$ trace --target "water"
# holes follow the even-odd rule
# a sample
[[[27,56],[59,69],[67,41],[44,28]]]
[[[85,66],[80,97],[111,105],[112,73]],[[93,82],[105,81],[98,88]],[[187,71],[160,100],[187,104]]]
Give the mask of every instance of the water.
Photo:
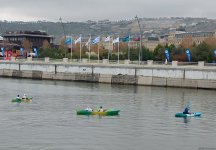
[[[201,148],[210,148],[216,149],[215,139],[216,135],[216,92],[212,90],[181,89],[177,88],[150,87],[100,84],[52,81],[0,78],[0,150],[7,150],[13,149],[20,150],[80,150],[107,150],[111,149],[116,150],[138,150],[142,149],[159,150],[180,150],[184,149],[197,150]],[[120,116],[105,116],[101,117],[97,116],[77,116],[75,110],[88,106],[96,108],[102,106],[105,108],[116,108],[121,110]],[[174,113],[182,111],[184,106],[189,100],[192,105],[192,111],[199,111],[203,113],[203,116],[199,118],[190,118],[186,119],[180,118],[175,118]],[[25,93],[33,97],[33,102],[29,103],[12,103],[10,102],[17,94],[21,95]]]

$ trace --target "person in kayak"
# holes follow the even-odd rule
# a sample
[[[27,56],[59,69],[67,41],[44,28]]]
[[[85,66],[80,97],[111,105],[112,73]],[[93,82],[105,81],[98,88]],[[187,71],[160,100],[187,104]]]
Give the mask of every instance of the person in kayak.
[[[27,97],[25,93],[22,98],[22,99],[26,99]]]
[[[19,93],[16,98],[16,99],[20,99]]]
[[[104,111],[101,105],[100,108],[99,107],[98,112],[103,112]]]
[[[190,107],[185,107],[184,112],[183,110],[183,114],[191,114],[190,109]]]
[[[85,110],[92,112],[94,110],[88,106]]]

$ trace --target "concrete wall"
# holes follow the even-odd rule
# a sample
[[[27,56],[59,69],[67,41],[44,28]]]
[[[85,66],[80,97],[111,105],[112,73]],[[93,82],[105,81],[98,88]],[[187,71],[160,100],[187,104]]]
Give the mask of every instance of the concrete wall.
[[[0,76],[4,77],[21,78],[43,79],[56,80],[78,81],[91,82],[95,82],[117,84],[124,84],[143,85],[154,86],[175,87],[198,88],[216,89],[216,68],[194,67],[190,67],[168,66],[164,65],[158,66],[135,66],[130,65],[126,66],[122,65],[92,65],[88,64],[84,65],[60,64],[44,63],[36,63],[30,62],[26,63],[6,62],[0,62]]]

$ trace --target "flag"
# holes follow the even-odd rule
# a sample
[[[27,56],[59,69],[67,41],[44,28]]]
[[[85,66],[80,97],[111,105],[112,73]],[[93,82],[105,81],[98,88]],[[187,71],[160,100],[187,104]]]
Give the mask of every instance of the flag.
[[[100,37],[96,37],[92,42],[92,44],[96,44],[100,42]]]
[[[67,44],[72,42],[72,38],[69,38],[65,40],[64,44]]]
[[[119,43],[119,37],[113,40],[113,44],[118,43]]]
[[[24,48],[21,47],[20,49],[22,57],[23,55],[24,57]]]
[[[164,53],[165,51],[165,56],[168,62],[170,62],[170,54],[167,48],[166,50],[165,48]]]
[[[91,43],[91,36],[86,43],[85,46],[89,46]]]
[[[33,49],[34,52],[36,57],[38,57],[38,49],[36,48]]]
[[[3,58],[4,56],[4,52],[5,54],[3,46],[1,49],[2,53]]]
[[[121,40],[124,42],[129,42],[130,40],[130,36],[126,36],[128,37],[125,37]]]
[[[75,39],[75,44],[76,44],[80,42],[81,42],[81,35],[76,41]]]
[[[214,56],[216,59],[216,48],[214,51]]]
[[[110,36],[109,36],[107,37],[106,37],[104,41],[107,42],[111,41],[110,40]]]
[[[188,61],[191,62],[191,53],[189,49],[186,49],[186,53],[188,58]]]
[[[140,41],[140,37],[135,37],[134,39],[133,37],[133,41]]]

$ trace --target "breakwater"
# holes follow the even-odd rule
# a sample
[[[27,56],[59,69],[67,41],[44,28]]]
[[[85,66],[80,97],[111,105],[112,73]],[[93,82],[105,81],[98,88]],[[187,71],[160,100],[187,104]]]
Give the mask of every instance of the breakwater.
[[[75,81],[116,84],[121,84],[142,85],[153,86],[176,87],[197,88],[216,89],[216,66],[204,66],[204,62],[199,63],[199,65],[189,66],[179,66],[177,62],[173,61],[171,65],[153,65],[152,61],[150,61],[145,65],[119,64],[92,64],[84,63],[86,64],[61,63],[39,62],[21,62],[5,61],[0,63],[0,76],[3,77],[21,78],[40,79],[56,80]]]

